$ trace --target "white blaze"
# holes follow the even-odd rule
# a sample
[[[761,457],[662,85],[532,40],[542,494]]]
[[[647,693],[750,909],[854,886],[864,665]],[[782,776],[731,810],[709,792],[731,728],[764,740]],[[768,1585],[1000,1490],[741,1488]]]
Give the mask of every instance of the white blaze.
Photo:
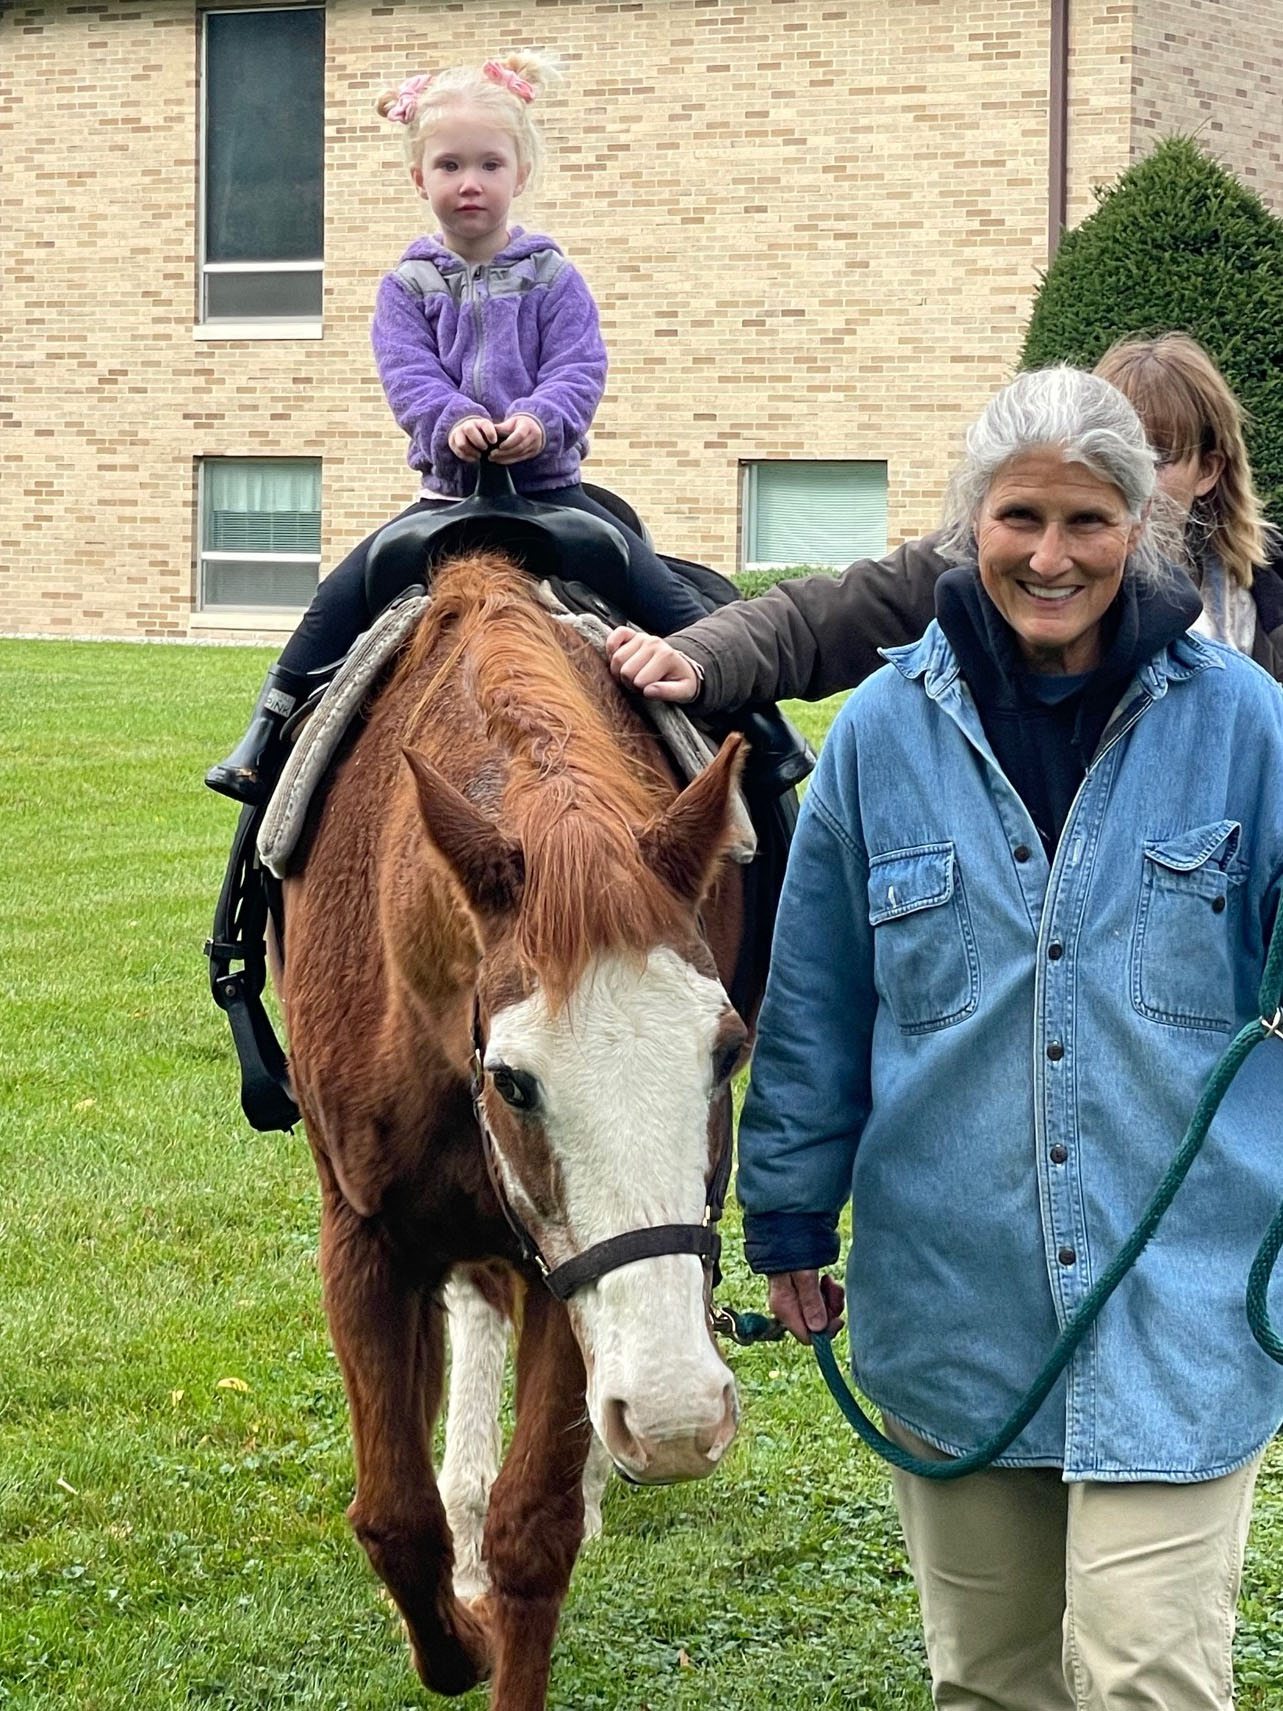
[[[660,1224],[700,1224],[705,1213],[714,1048],[728,1002],[722,987],[666,947],[651,952],[644,965],[618,955],[595,959],[563,1010],[553,1017],[540,991],[494,1016],[485,1060],[534,1075],[540,1091],[539,1121],[560,1177],[565,1221],[547,1222],[536,1212],[511,1170],[504,1164],[505,1187],[553,1267],[607,1238]],[[711,1469],[733,1434],[736,1411],[732,1378],[713,1345],[705,1319],[703,1263],[696,1257],[672,1255],[633,1261],[578,1291],[569,1304],[589,1373],[588,1404],[593,1424],[625,1471],[645,1480],[694,1476]]]

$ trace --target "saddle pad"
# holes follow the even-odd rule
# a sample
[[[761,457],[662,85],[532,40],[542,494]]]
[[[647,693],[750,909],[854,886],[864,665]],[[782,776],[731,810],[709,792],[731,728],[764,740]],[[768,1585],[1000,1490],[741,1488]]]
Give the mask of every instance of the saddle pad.
[[[257,845],[260,861],[278,880],[286,876],[303,831],[311,796],[328,769],[336,749],[380,673],[414,630],[431,597],[415,594],[388,607],[354,645],[306,723],[289,756],[263,818]],[[655,700],[638,700],[680,773],[688,782],[706,769],[716,750],[678,705]],[[741,791],[733,792],[727,857],[743,865],[752,861],[757,851],[757,838]],[[604,656],[608,627],[592,614],[570,614],[544,585],[540,592],[546,606]]]
[[[292,748],[274,792],[265,811],[257,842],[260,862],[280,880],[290,871],[290,860],[300,840],[312,794],[325,773],[342,738],[380,672],[413,632],[429,600],[421,593],[393,603],[353,645]]]

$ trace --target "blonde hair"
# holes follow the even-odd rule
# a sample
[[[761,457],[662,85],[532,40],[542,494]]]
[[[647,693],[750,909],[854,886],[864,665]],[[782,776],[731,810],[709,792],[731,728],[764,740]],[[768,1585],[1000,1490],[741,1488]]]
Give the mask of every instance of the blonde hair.
[[[402,144],[408,166],[419,167],[428,138],[444,116],[462,106],[476,109],[497,127],[509,132],[515,143],[518,167],[533,179],[544,157],[543,139],[531,115],[531,103],[561,75],[553,59],[525,49],[478,65],[450,67],[438,72],[409,78],[397,89],[383,90],[375,104],[380,115],[403,124]]]
[[[1201,458],[1220,453],[1224,467],[1212,491],[1194,503],[1191,536],[1203,525],[1203,539],[1191,538],[1189,546],[1211,548],[1237,585],[1250,586],[1256,565],[1266,562],[1269,552],[1269,531],[1254,485],[1243,432],[1244,413],[1217,367],[1200,344],[1184,333],[1170,332],[1157,337],[1120,339],[1105,352],[1094,370],[1131,399],[1161,460],[1179,461],[1195,453]]]

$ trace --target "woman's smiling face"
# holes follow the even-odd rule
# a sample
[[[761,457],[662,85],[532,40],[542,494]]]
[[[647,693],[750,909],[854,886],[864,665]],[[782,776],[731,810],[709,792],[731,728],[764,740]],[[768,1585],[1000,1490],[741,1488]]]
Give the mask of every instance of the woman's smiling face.
[[[1056,447],[1041,447],[1020,454],[1001,467],[992,480],[976,525],[980,578],[988,596],[1016,635],[1021,654],[1030,671],[1072,675],[1092,670],[1101,660],[1101,621],[1120,589],[1128,554],[1139,537],[1141,525],[1131,520],[1122,491],[1080,463],[1066,460]]]

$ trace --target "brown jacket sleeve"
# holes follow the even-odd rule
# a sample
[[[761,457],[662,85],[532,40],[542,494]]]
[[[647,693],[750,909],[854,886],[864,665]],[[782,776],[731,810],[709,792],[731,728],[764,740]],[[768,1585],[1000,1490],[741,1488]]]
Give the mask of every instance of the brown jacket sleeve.
[[[670,643],[702,668],[705,680],[695,707],[711,712],[735,708],[748,702],[798,698],[814,700],[855,685],[883,665],[876,649],[918,640],[935,614],[934,583],[950,565],[935,549],[936,534],[903,544],[885,559],[857,561],[837,577],[818,575],[781,583],[758,598],[729,604],[697,623],[667,637]]]

